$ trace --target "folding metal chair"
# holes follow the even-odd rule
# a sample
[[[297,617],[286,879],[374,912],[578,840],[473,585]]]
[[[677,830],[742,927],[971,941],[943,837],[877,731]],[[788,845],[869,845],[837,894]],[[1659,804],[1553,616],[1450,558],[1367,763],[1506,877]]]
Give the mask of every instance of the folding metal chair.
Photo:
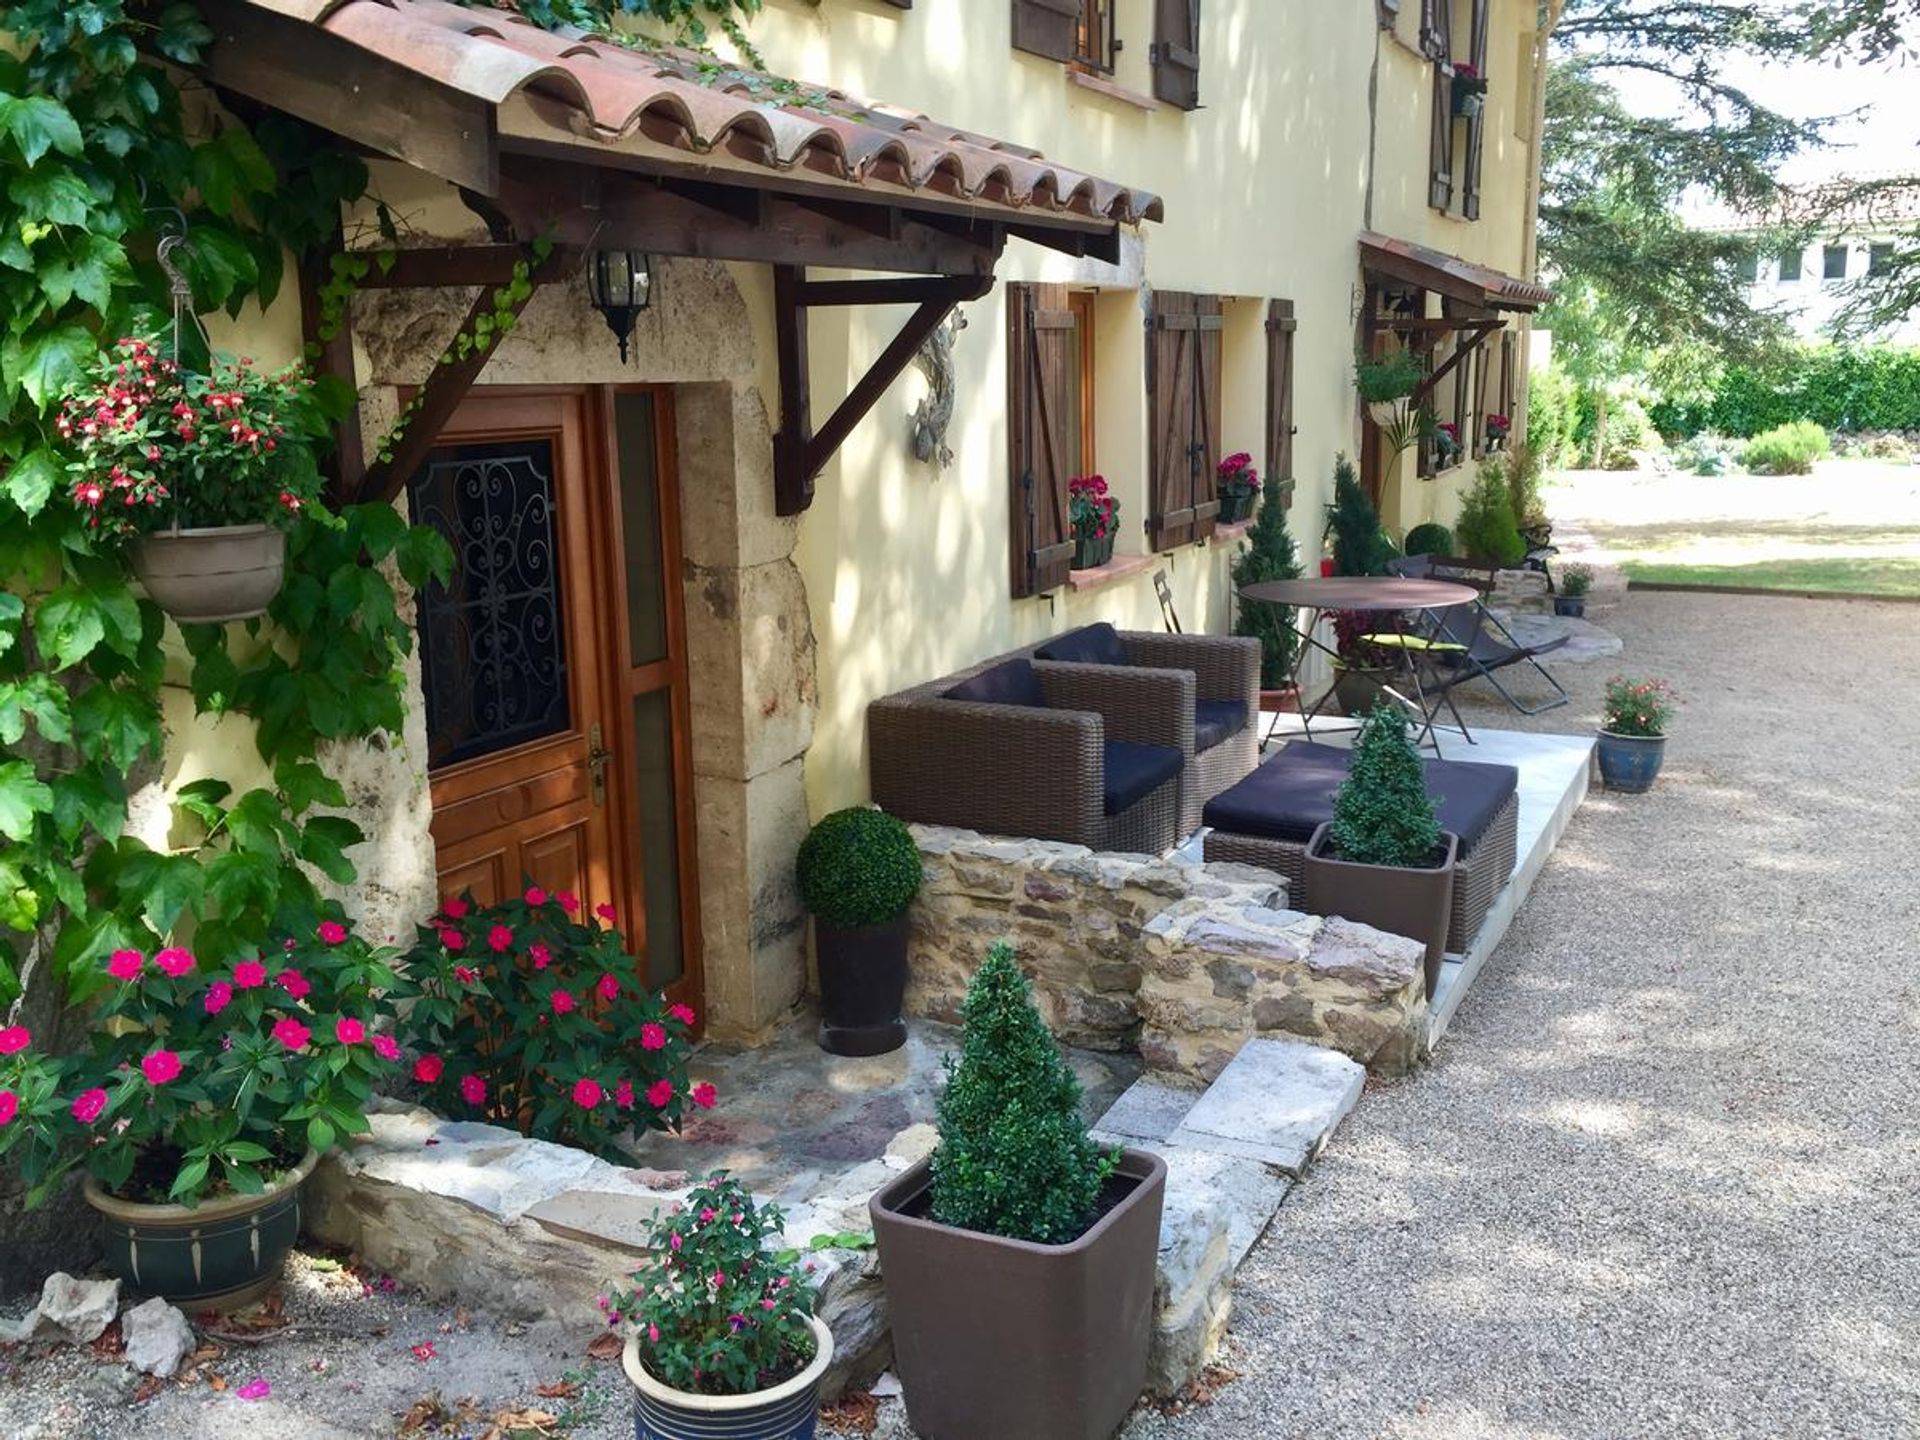
[[[1166,628],[1169,633],[1178,635],[1183,633],[1177,613],[1166,570],[1162,569],[1154,571],[1153,581]]]
[[[1521,715],[1534,715],[1571,702],[1565,687],[1540,662],[1539,657],[1564,647],[1571,637],[1564,635],[1542,645],[1522,646],[1482,599],[1422,614],[1427,639],[1436,643],[1428,656],[1439,670],[1448,671],[1438,682],[1450,705],[1450,690],[1475,678],[1485,678],[1498,694]],[[1520,664],[1528,664],[1556,691],[1553,699],[1529,707],[1501,684],[1496,672]],[[1438,578],[1449,566],[1449,562],[1422,556],[1393,560],[1388,568],[1405,578]]]

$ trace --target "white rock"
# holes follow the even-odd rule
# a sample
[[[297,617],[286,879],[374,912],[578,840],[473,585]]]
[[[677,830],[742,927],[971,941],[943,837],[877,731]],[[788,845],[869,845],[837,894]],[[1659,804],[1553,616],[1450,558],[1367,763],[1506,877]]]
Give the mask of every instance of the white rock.
[[[194,1334],[184,1314],[161,1298],[155,1297],[127,1311],[121,1320],[126,1362],[142,1373],[171,1378],[184,1358],[195,1346]]]
[[[117,1315],[120,1283],[118,1279],[82,1280],[61,1272],[53,1272],[45,1281],[36,1314],[31,1318],[33,1338],[61,1338],[78,1345],[89,1344],[100,1336]]]
[[[1279,1167],[1292,1175],[1298,1176],[1323,1147],[1333,1130],[1358,1100],[1367,1074],[1363,1066],[1335,1051],[1299,1042],[1257,1038],[1243,1046],[1170,1137],[1173,1143],[1216,1154],[1237,1155]]]

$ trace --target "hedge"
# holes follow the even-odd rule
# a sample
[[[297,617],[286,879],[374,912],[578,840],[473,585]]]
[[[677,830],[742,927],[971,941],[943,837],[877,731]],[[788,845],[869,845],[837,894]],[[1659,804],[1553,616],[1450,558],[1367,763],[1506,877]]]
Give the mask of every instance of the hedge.
[[[1661,399],[1650,410],[1657,429],[1668,435],[1691,436],[1707,430],[1746,438],[1795,420],[1810,420],[1834,432],[1920,430],[1920,348],[1879,345],[1812,345],[1797,347],[1781,360],[1759,368],[1727,366],[1709,401],[1692,403]]]

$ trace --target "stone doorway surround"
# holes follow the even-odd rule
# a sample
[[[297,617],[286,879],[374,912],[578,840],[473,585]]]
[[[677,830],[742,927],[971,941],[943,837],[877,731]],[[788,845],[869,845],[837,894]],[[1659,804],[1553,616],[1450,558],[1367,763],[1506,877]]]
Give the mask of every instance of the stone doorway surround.
[[[816,711],[815,648],[803,579],[793,559],[798,521],[774,515],[770,392],[771,278],[766,268],[683,259],[657,259],[654,304],[640,316],[625,366],[580,277],[541,288],[486,368],[483,384],[667,384],[674,389],[698,850],[682,862],[698,866],[708,1035],[717,1039],[758,1042],[799,1003],[806,985],[805,924],[791,865],[809,821],[801,774]],[[409,666],[409,743],[357,771],[353,800],[379,847],[378,882],[357,898],[360,913],[402,935],[435,904],[426,783],[418,663]],[[473,301],[472,291],[364,291],[352,301],[363,420],[370,444],[387,431],[398,408],[398,387],[418,383]]]

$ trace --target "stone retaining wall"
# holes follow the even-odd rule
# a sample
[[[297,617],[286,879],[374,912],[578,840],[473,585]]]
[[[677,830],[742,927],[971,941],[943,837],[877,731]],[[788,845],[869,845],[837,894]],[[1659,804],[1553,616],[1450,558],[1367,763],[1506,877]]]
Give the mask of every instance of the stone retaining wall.
[[[909,1014],[956,1023],[967,984],[993,941],[1012,940],[1051,1028],[1063,1042],[1090,1049],[1138,1049],[1150,1067],[1210,1081],[1245,1040],[1257,1034],[1285,1034],[1335,1048],[1376,1070],[1397,1074],[1414,1064],[1424,1004],[1419,945],[1372,929],[1286,910],[1285,884],[1277,874],[1253,867],[1105,853],[1056,842],[984,836],[971,831],[915,825],[927,879],[914,908]]]

